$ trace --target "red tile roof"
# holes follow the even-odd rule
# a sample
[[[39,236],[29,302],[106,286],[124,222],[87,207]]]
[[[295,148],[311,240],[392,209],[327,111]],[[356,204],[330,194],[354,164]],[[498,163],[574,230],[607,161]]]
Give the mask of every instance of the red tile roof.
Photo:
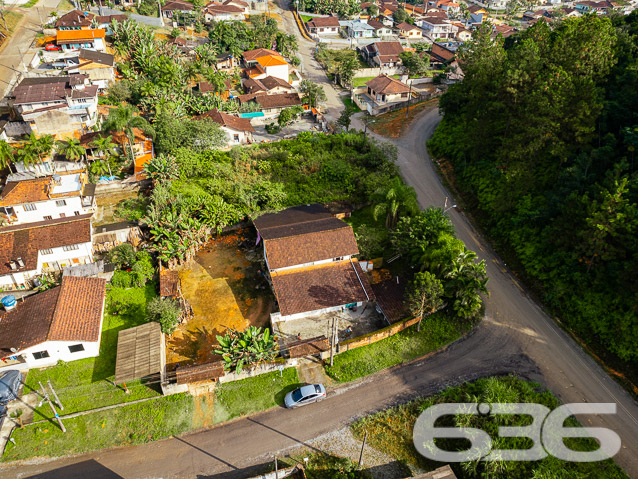
[[[388,321],[392,324],[407,318],[410,314],[408,308],[404,305],[404,300],[407,281],[401,279],[397,282],[396,278],[392,278],[372,285],[372,289],[375,295],[377,304]]]
[[[306,23],[310,28],[325,27],[340,27],[339,21],[337,17],[329,16],[331,17],[314,17]]]
[[[4,355],[15,354],[10,350],[14,348],[20,351],[47,341],[83,341],[94,342],[99,341],[106,287],[106,280],[99,278],[89,278],[64,276],[61,285],[44,292],[33,295],[18,303],[16,309],[6,312],[0,312],[0,350]]]
[[[188,2],[180,0],[170,0],[160,9],[163,11],[190,11],[194,9],[194,5]]]
[[[83,12],[79,10],[73,10],[63,15],[56,21],[55,26],[56,28],[67,27],[78,27],[76,26],[85,27],[90,27],[93,19],[96,15],[92,13],[88,12]]]
[[[404,22],[397,25],[397,27],[402,31],[408,31],[412,30],[419,29],[419,27]]]
[[[0,274],[6,274],[11,273],[10,262],[21,257],[26,266],[21,270],[30,271],[36,269],[39,251],[41,250],[89,242],[91,241],[91,214],[69,217],[20,225],[0,227]]]
[[[255,61],[260,57],[267,55],[280,55],[279,53],[273,50],[262,48],[246,51],[242,55],[244,60],[248,62]]]
[[[215,108],[196,117],[196,119],[203,119],[207,118],[220,125],[236,131],[253,132],[255,131],[249,119],[245,118],[241,118],[222,112]]]
[[[408,93],[410,91],[410,87],[404,83],[385,74],[382,74],[364,84],[377,93],[388,94]]]
[[[51,181],[51,177],[44,177],[42,178],[13,182],[7,182],[5,186],[0,193],[0,206],[5,207],[48,200],[49,185]]]
[[[272,278],[273,286],[281,314],[285,316],[366,301],[375,299],[365,275],[356,261],[341,261],[311,267],[273,273]]]

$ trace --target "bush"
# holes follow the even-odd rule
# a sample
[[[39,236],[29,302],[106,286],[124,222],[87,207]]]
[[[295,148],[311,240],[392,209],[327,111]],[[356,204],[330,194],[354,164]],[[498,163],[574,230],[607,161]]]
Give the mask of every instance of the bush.
[[[274,134],[279,133],[282,129],[280,125],[276,123],[270,123],[265,125],[266,132],[270,134]]]
[[[133,275],[129,272],[120,270],[116,270],[111,280],[111,284],[116,287],[123,288],[127,288],[131,287],[133,280]]]
[[[133,266],[136,260],[136,253],[134,248],[131,244],[125,243],[124,244],[117,246],[110,251],[107,255],[107,261],[112,264],[113,264],[119,269],[125,266]]]
[[[166,334],[171,334],[176,330],[182,310],[179,304],[176,300],[166,298],[156,297],[149,302],[147,306],[147,315],[146,320],[160,323],[162,332]]]
[[[137,253],[135,262],[131,269],[132,280],[135,286],[140,287],[144,286],[148,281],[152,279],[155,272],[151,255],[143,250]]]

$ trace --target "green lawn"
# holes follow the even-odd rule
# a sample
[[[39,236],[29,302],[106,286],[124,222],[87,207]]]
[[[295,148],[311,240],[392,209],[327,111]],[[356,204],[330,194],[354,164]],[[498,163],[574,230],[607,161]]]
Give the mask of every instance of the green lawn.
[[[420,357],[441,347],[459,338],[464,330],[443,314],[436,314],[423,321],[420,332],[417,332],[417,325],[412,326],[390,337],[367,346],[360,347],[337,355],[334,360],[334,367],[326,366],[326,371],[329,376],[340,382],[348,382],[374,373],[386,368]]]
[[[286,393],[301,385],[295,368],[287,368],[282,373],[276,372],[228,383],[222,383],[216,390],[215,410],[214,423],[222,422],[233,418],[268,409],[277,405],[282,405]]]
[[[51,381],[65,409],[61,413],[66,414],[158,395],[160,394],[158,385],[147,386],[135,381],[127,384],[131,394],[125,394],[123,390],[115,386],[106,379],[114,379],[118,331],[142,324],[145,320],[147,302],[156,296],[156,284],[152,282],[141,288],[130,288],[126,289],[111,287],[107,293],[107,297],[100,348],[100,355],[96,358],[91,358],[65,363],[61,362],[56,366],[39,370],[32,370],[28,373],[25,383],[25,393],[40,389],[39,380],[46,386],[47,378]],[[46,403],[35,411],[34,420],[52,417],[52,412]]]
[[[352,107],[354,112],[357,113],[363,111],[348,97],[343,97],[342,95],[342,101],[346,107]]]
[[[82,453],[102,448],[143,443],[184,432],[191,428],[194,406],[192,398],[187,392],[141,403],[122,407],[65,420],[66,433],[62,433],[56,423],[45,423],[14,430],[12,437],[16,442],[16,446],[8,441],[3,458],[3,462],[42,456],[57,456]]]
[[[67,433],[62,433],[57,424],[52,422],[27,426],[23,429],[15,429],[12,435],[17,444],[8,443],[2,461],[9,461],[44,456],[56,456],[86,452],[102,448],[143,443],[207,426],[236,417],[264,410],[282,404],[286,393],[300,385],[296,368],[287,368],[282,373],[283,377],[277,372],[258,376],[235,382],[220,384],[212,401],[209,397],[193,397],[187,393],[157,398],[146,402],[134,404],[64,420]]]
[[[299,15],[300,18],[303,23],[306,23],[312,19],[313,17],[309,15]]]

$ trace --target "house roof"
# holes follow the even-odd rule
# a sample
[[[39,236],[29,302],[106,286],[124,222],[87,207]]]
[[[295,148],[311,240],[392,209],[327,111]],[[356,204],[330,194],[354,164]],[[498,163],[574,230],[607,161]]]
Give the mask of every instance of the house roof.
[[[385,74],[382,74],[375,78],[367,82],[366,81],[366,86],[378,93],[389,94],[407,93],[411,90],[408,85]]]
[[[93,18],[97,17],[95,14],[89,12],[85,12],[78,10],[73,10],[58,18],[55,24],[55,28],[67,27],[71,27],[84,26],[88,27],[91,26]]]
[[[84,60],[88,60],[94,63],[109,66],[113,66],[115,62],[114,61],[114,55],[95,51],[94,50],[80,49],[79,54],[79,59]]]
[[[5,354],[11,354],[11,347],[20,351],[47,341],[66,341],[95,342],[99,341],[106,287],[106,280],[101,278],[90,278],[70,276],[64,276],[61,285],[44,292],[29,297],[18,303],[15,310],[0,312],[0,350]]]
[[[341,220],[336,218],[322,205],[315,204],[290,208],[278,213],[267,214],[257,218],[253,222],[260,235],[264,240],[267,259],[270,269],[275,269],[309,263],[344,256],[355,255],[359,253],[354,235],[351,227]]]
[[[179,288],[180,282],[179,275],[178,271],[165,269],[160,272],[159,276],[160,282],[160,286],[159,288],[161,297],[174,297],[178,296],[179,292]]]
[[[432,46],[431,51],[432,55],[441,61],[446,62],[453,60],[455,57],[455,52],[448,49],[440,44],[435,42]]]
[[[243,13],[244,9],[241,7],[229,4],[224,4],[212,2],[203,9],[204,13],[217,14],[222,14]]]
[[[44,177],[35,179],[11,182],[7,182],[5,186],[0,193],[0,206],[5,207],[48,200],[49,186],[52,177]]]
[[[203,93],[214,92],[215,88],[211,83],[206,81],[201,81],[203,82],[199,82],[198,87],[199,91]],[[230,79],[225,79],[224,81],[224,85],[226,88],[226,90],[230,90],[232,87],[232,83]]]
[[[11,273],[10,262],[21,257],[26,266],[21,270],[31,271],[37,268],[38,255],[40,250],[65,246],[82,243],[91,242],[91,214],[68,217],[20,225],[0,227],[0,275]]]
[[[469,12],[473,14],[486,14],[487,12],[486,10],[479,6],[470,6],[468,9]]]
[[[126,15],[122,14],[113,14],[115,15],[111,15],[99,16],[97,18],[97,23],[101,25],[105,24],[109,24],[113,22],[115,20],[119,22],[127,21],[128,17]]]
[[[279,93],[281,94],[265,95],[256,95],[254,99],[261,107],[265,109],[278,108],[300,105],[302,104],[300,97],[297,93]]]
[[[262,48],[246,51],[242,55],[246,62],[256,61],[260,57],[268,55],[281,55],[277,52],[269,49]]]
[[[407,318],[410,314],[404,303],[404,299],[407,281],[400,279],[397,283],[397,279],[393,278],[371,285],[375,295],[377,304],[388,321],[392,324]]]
[[[372,27],[373,29],[377,30],[385,28],[390,28],[381,22],[375,19],[372,19],[368,20],[368,25]]]
[[[251,124],[250,120],[246,118],[241,118],[222,112],[215,108],[194,118],[201,119],[207,118],[222,126],[236,131],[253,132],[255,131]]]
[[[266,92],[278,87],[285,88],[291,90],[293,89],[291,85],[287,82],[277,77],[269,76],[259,80],[251,78],[246,79],[243,84],[244,89],[246,90],[248,94],[252,94],[260,92]]]
[[[398,57],[398,55],[404,51],[404,50],[400,42],[396,41],[392,41],[388,42],[375,42],[374,45],[377,51],[380,56],[394,56]]]
[[[227,0],[223,2],[225,5],[232,4],[240,6],[245,8],[249,7],[249,3],[245,1],[241,0]]]
[[[273,286],[281,314],[284,316],[365,301],[375,298],[365,275],[356,261],[340,261],[315,266],[271,273]]]
[[[167,3],[160,9],[163,11],[177,11],[175,10],[184,11],[190,11],[194,9],[194,5],[188,2],[180,0],[172,0]]]
[[[60,101],[65,101],[67,94],[70,94],[69,76],[61,76],[57,77],[24,78],[20,83],[13,91],[14,103],[21,104]]]
[[[112,138],[112,142],[118,145],[122,145],[127,143],[128,139],[126,135],[123,131],[119,131],[115,132],[112,132],[108,134],[101,132],[92,132],[81,135],[79,140],[81,145],[86,148],[86,147],[91,148],[91,144],[95,139],[111,136]],[[133,127],[134,143],[140,143],[146,141],[147,136],[141,128]]]
[[[438,16],[427,16],[422,19],[423,22],[433,25],[444,25],[449,24],[446,17]]]
[[[86,30],[61,30],[57,31],[56,40],[56,44],[65,43],[86,40],[92,40],[98,38],[105,38],[105,29],[88,29]]]
[[[306,23],[311,27],[340,27],[339,21],[337,17],[330,16],[328,17],[314,17]]]
[[[397,25],[397,28],[402,31],[409,31],[417,29],[419,29],[419,27],[404,22]]]
[[[275,55],[270,54],[263,56],[257,58],[256,61],[264,68],[271,66],[275,66],[288,65],[288,64],[280,54]]]

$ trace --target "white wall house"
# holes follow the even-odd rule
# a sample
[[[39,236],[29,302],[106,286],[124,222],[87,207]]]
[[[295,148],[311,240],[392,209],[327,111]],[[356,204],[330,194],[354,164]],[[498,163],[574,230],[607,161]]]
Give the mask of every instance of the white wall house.
[[[79,74],[70,76],[27,78],[23,79],[13,92],[8,102],[12,109],[12,119],[21,119],[28,124],[31,131],[39,135],[48,134],[57,134],[79,130],[88,129],[97,123],[98,85],[91,84],[88,76]]]
[[[271,316],[272,320],[285,321],[314,316],[361,304],[373,300],[373,294],[361,267],[353,257],[358,251],[352,228],[341,220],[335,217],[323,206],[314,204],[290,208],[279,213],[264,215],[253,220],[259,236],[258,241],[263,240],[265,257],[280,311]]]
[[[249,119],[239,117],[222,112],[216,109],[214,109],[196,117],[199,119],[207,118],[219,124],[222,130],[226,133],[227,139],[227,146],[231,147],[237,145],[242,145],[252,143],[253,139],[253,134],[255,131]]]
[[[22,301],[18,301],[15,308],[7,311],[0,311],[0,356],[3,360],[0,364],[0,370],[39,368],[54,365],[59,361],[70,361],[99,356],[99,351],[105,302],[106,280],[99,278],[89,278],[64,276],[60,286],[28,297]]]
[[[95,185],[89,184],[86,169],[79,172],[67,173],[63,172],[50,176],[27,180],[8,182],[0,192],[0,219],[4,220],[6,224],[15,225],[44,221],[73,216],[77,216],[94,213],[96,209],[95,193]]]
[[[448,21],[439,17],[427,17],[417,22],[417,23],[423,30],[425,34],[429,36],[432,40],[441,39],[455,38],[459,28]]]
[[[64,267],[92,263],[93,259],[91,214],[81,215],[19,225],[0,227],[0,288],[7,290],[29,289],[33,287],[33,279],[45,272],[61,271]]]

